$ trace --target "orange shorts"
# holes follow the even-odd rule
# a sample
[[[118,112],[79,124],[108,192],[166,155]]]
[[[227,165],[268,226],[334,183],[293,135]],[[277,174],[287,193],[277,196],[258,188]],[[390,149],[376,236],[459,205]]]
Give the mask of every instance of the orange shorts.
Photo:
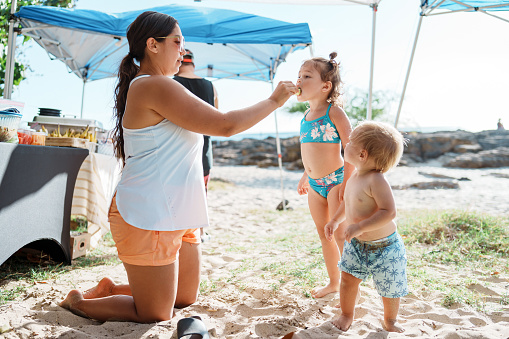
[[[201,244],[200,233],[199,229],[192,229],[173,231],[154,231],[141,229],[133,226],[124,221],[117,208],[116,199],[114,195],[109,212],[109,219],[112,236],[117,248],[119,258],[122,262],[134,265],[145,266],[161,266],[174,263],[178,257],[178,253],[183,241],[193,244]]]

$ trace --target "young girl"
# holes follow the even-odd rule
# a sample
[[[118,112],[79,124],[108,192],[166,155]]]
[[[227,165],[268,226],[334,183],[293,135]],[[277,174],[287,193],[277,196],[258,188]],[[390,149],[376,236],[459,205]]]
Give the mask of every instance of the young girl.
[[[338,292],[340,285],[340,273],[337,266],[342,252],[344,241],[344,233],[341,225],[336,233],[338,236],[335,241],[328,241],[325,236],[324,231],[325,226],[338,208],[344,192],[344,183],[348,179],[353,169],[349,164],[345,164],[341,154],[341,147],[349,142],[349,136],[351,132],[351,125],[339,101],[340,97],[341,81],[338,63],[334,60],[338,53],[332,52],[329,60],[322,58],[313,58],[304,62],[301,67],[298,75],[297,86],[300,90],[297,97],[300,102],[308,101],[309,108],[301,122],[300,138],[301,144],[301,154],[305,171],[298,185],[298,193],[302,195],[308,193],[308,204],[320,238],[325,262],[330,281],[326,286],[319,289],[314,289],[311,293],[313,297],[319,298],[331,293]]]

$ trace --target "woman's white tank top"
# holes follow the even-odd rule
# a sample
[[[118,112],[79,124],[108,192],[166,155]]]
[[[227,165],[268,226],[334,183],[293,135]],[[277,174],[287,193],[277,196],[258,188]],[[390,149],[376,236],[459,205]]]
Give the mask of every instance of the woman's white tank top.
[[[123,128],[125,163],[121,178],[117,187],[116,201],[120,214],[128,224],[145,230],[170,231],[188,229],[209,226],[203,174],[202,161],[203,136],[180,127],[165,119],[156,125],[138,129],[131,129]]]

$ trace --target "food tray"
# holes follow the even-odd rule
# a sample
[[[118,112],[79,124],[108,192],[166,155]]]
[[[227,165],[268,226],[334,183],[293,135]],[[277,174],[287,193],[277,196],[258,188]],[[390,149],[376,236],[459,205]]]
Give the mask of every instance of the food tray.
[[[89,144],[95,144],[90,142],[90,141],[83,138],[75,138],[53,137],[46,137],[46,146],[53,146],[70,147],[81,148],[90,149],[91,145]]]

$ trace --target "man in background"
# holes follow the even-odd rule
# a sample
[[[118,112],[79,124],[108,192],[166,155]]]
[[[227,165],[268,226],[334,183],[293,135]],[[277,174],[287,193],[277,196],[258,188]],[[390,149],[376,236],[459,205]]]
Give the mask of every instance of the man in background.
[[[205,79],[195,74],[194,54],[190,50],[186,49],[186,53],[183,58],[183,60],[178,73],[174,76],[174,80],[180,83],[198,97],[218,109],[218,99],[216,90],[211,81]],[[204,135],[203,158],[203,164],[205,188],[207,192],[210,175],[210,171],[212,167],[213,156],[212,151],[212,144],[210,138],[210,136]],[[210,236],[200,229],[202,242],[210,239]]]

